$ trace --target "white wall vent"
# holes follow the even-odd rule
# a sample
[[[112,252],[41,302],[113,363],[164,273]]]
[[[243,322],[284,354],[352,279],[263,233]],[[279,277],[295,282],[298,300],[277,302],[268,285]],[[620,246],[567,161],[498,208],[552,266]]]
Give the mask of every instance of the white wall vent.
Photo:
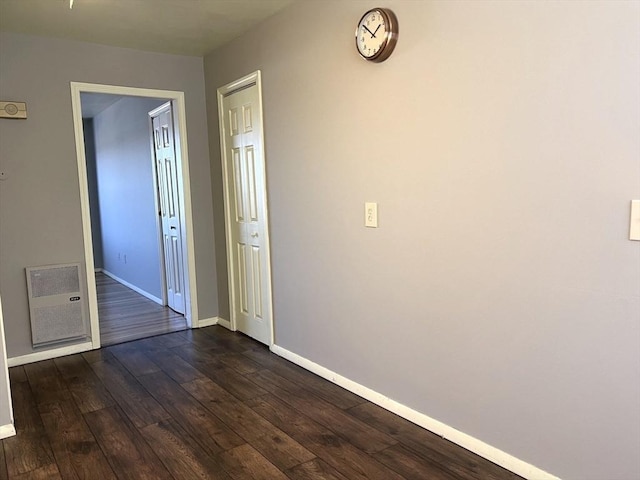
[[[84,286],[80,278],[80,264],[26,267],[33,347],[86,337],[87,331],[85,316],[85,303]]]

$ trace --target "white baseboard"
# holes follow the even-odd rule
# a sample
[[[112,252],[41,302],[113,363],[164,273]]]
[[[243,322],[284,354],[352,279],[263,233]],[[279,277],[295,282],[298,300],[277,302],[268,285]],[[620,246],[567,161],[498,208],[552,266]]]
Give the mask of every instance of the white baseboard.
[[[122,279],[110,272],[102,268],[102,273],[103,273],[111,278],[116,281],[131,289],[158,304],[163,305],[163,300],[151,294],[128,282]]]
[[[202,328],[215,325],[220,325],[230,330],[232,330],[230,321],[227,320],[221,317],[212,317],[214,318],[201,319],[198,323],[198,328]]]
[[[221,317],[218,317],[218,324],[228,329],[233,331],[233,329],[230,321],[225,319]]]
[[[336,373],[314,362],[274,344],[271,348],[272,352],[368,400],[373,403],[406,419],[504,468],[525,478],[533,480],[560,480],[559,478],[479,440],[439,421],[395,401],[381,394]]]
[[[83,352],[93,349],[93,345],[92,342],[84,342],[86,343],[76,344],[59,348],[41,351],[36,352],[16,357],[8,358],[7,362],[9,367],[12,367],[40,361]]]
[[[104,271],[103,270],[102,268],[95,268],[94,272],[96,273],[100,273]]]
[[[9,424],[0,426],[0,440],[3,439],[16,435],[16,431],[13,423]]]
[[[207,318],[203,319],[199,319],[197,328],[202,328],[215,325],[219,323],[219,317],[213,317],[211,318]]]

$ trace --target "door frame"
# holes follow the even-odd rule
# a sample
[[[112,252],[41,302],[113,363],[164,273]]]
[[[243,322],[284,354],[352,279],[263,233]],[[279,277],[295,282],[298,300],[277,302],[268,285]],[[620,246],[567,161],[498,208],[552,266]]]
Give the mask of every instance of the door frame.
[[[261,123],[260,139],[262,146],[262,154],[260,159],[265,176],[264,189],[262,196],[265,203],[264,207],[265,215],[264,221],[265,265],[269,292],[267,309],[269,314],[269,328],[270,332],[269,347],[272,348],[275,342],[272,290],[270,244],[269,211],[267,194],[266,157],[265,150],[263,104],[262,92],[261,71],[258,70],[217,89],[219,129],[223,178],[223,186],[225,221],[226,254],[227,260],[230,312],[230,326],[233,331],[237,331],[237,321],[234,307],[236,295],[234,278],[237,274],[233,259],[232,251],[233,247],[231,231],[232,219],[230,192],[229,184],[230,176],[227,167],[224,111],[223,104],[224,98],[238,91],[256,85],[258,92],[258,104]]]
[[[73,119],[80,194],[81,212],[84,247],[84,258],[86,270],[87,294],[88,299],[92,349],[100,348],[100,332],[91,225],[84,134],[82,120],[81,93],[99,93],[126,96],[147,97],[165,99],[172,102],[174,109],[174,123],[177,128],[179,143],[176,148],[180,158],[179,181],[183,235],[182,239],[185,265],[185,317],[189,328],[198,328],[197,293],[195,266],[192,209],[187,142],[186,115],[184,92],[77,82],[70,82]]]

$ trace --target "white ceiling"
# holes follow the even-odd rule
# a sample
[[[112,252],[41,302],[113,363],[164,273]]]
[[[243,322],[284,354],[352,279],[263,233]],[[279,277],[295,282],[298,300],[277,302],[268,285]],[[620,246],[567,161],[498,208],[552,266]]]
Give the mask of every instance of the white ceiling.
[[[74,0],[73,9],[69,8],[70,0],[0,0],[0,30],[12,32],[64,38],[149,51],[187,55],[202,56],[247,31],[279,10],[292,3],[295,0]]]

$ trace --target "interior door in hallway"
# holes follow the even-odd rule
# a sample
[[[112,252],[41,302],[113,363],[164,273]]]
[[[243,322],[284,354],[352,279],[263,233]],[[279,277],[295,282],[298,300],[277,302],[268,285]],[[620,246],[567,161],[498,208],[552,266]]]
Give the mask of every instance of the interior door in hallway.
[[[227,239],[232,326],[253,338],[268,345],[272,342],[271,292],[265,168],[262,134],[262,114],[259,85],[255,83],[224,93],[219,89],[219,99],[222,138],[227,230]]]
[[[185,314],[185,300],[184,287],[185,283],[182,241],[182,224],[180,215],[178,173],[171,103],[169,102],[150,113],[153,129],[153,136],[155,159],[155,167],[158,187],[159,207],[164,264],[164,273],[168,306],[177,312]]]

